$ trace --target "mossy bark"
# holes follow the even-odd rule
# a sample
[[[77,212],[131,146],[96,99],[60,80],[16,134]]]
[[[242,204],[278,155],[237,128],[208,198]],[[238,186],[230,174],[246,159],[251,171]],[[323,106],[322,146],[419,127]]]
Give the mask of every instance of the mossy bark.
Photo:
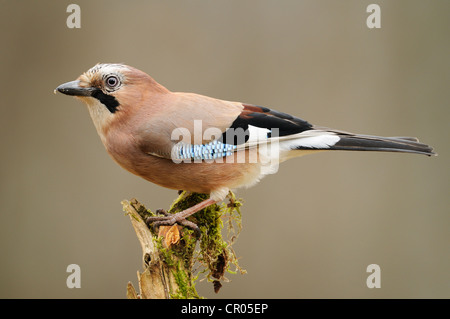
[[[241,203],[235,199],[234,194],[230,193],[228,204],[216,204],[208,207],[191,216],[189,220],[197,224],[201,232],[200,239],[192,230],[178,226],[161,226],[157,233],[144,222],[147,218],[155,215],[135,199],[122,202],[123,209],[129,216],[143,250],[143,273],[138,272],[138,280],[140,293],[138,294],[132,284],[128,282],[127,291],[127,297],[133,299],[140,298],[144,299],[195,298],[201,298],[195,288],[195,282],[201,274],[205,274],[206,278],[213,283],[214,289],[217,293],[222,285],[221,281],[225,279],[225,272],[235,273],[238,269],[242,273],[246,272],[239,267],[234,251],[231,247],[241,228],[240,215],[240,209]],[[174,202],[167,213],[177,213],[208,198],[208,195],[183,192]],[[228,229],[228,242],[222,238],[223,220],[226,220],[226,225]],[[234,272],[229,269],[232,264],[236,269]],[[197,271],[194,275],[194,264]]]

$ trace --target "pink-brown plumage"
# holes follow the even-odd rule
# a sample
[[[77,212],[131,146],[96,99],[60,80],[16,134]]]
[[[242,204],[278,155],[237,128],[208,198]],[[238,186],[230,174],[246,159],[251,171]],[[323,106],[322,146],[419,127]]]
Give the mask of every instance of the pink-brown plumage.
[[[264,175],[275,172],[279,162],[306,154],[326,150],[349,150],[405,152],[434,155],[432,148],[411,137],[384,137],[361,135],[315,126],[299,118],[256,105],[221,100],[193,93],[171,92],[145,73],[132,67],[120,64],[98,64],[83,74],[75,81],[64,84],[56,88],[60,92],[80,98],[87,106],[98,133],[107,151],[118,164],[127,170],[151,182],[167,188],[210,194],[212,198],[205,205],[224,199],[230,189],[253,185]],[[176,217],[162,217],[157,219],[158,224],[182,222],[186,216],[182,213]],[[229,139],[228,132],[243,132],[243,139]],[[278,146],[268,152],[268,144]],[[196,147],[207,154],[196,154]],[[179,145],[188,145],[187,149],[180,150]],[[177,156],[186,160],[176,161]],[[207,157],[214,155],[214,161]],[[196,212],[189,209],[189,214]]]

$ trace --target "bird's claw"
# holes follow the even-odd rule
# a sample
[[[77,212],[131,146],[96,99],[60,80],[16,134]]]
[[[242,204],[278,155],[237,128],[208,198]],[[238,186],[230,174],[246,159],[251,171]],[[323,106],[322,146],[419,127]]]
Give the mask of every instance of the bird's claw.
[[[185,219],[185,218],[177,214],[169,214],[163,210],[157,210],[157,213],[161,213],[165,216],[159,216],[149,217],[145,220],[147,225],[153,224],[153,229],[156,233],[159,226],[169,226],[173,225],[177,223],[178,224],[189,228],[193,230],[198,238],[201,236],[201,232],[198,226],[194,223]]]
[[[168,216],[170,215],[165,211],[167,210],[161,209],[157,209],[156,212],[157,215],[161,215]]]

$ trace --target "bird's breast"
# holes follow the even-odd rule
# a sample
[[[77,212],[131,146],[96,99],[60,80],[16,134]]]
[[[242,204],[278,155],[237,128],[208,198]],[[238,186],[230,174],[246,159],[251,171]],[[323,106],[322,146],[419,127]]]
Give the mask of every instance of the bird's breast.
[[[209,162],[205,161],[197,162],[175,162],[170,159],[156,156],[143,152],[135,142],[131,135],[121,134],[117,135],[109,134],[105,145],[108,152],[115,161],[126,170],[147,180],[158,185],[171,189],[184,190],[201,193],[211,193],[220,189],[232,189],[251,185],[258,181],[261,176],[261,167],[260,163],[239,163],[238,161],[228,162],[224,159],[223,163],[217,162]]]

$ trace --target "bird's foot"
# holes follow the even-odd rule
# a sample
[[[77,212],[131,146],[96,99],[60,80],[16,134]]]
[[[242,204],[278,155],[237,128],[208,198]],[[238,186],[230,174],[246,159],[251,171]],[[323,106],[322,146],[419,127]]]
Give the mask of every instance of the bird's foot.
[[[176,224],[176,223],[180,225],[185,226],[191,229],[195,232],[199,238],[201,234],[199,227],[194,223],[186,219],[184,212],[180,212],[175,214],[168,214],[164,209],[160,209],[156,211],[159,215],[160,214],[164,216],[159,216],[149,217],[145,220],[147,225],[153,224],[153,228],[156,233],[158,226],[170,226]]]
[[[154,223],[153,224],[155,231],[158,226],[165,225],[173,225],[177,223],[181,225],[186,226],[194,230],[196,234],[200,237],[201,233],[199,227],[194,223],[186,220],[186,218],[199,211],[217,202],[216,200],[209,198],[199,203],[180,212],[173,214],[169,214],[163,210],[158,210],[159,213],[162,213],[163,216],[148,217],[145,222],[148,224]]]

